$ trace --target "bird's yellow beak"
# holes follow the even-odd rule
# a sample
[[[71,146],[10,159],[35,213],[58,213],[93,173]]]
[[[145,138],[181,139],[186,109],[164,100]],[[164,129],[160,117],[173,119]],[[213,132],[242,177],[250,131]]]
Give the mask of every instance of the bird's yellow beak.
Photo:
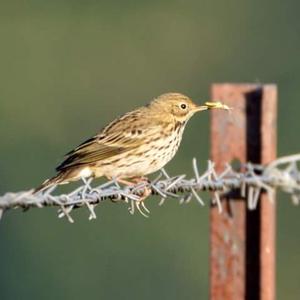
[[[208,106],[206,105],[200,105],[202,106],[198,106],[193,109],[194,112],[204,111],[208,109]]]

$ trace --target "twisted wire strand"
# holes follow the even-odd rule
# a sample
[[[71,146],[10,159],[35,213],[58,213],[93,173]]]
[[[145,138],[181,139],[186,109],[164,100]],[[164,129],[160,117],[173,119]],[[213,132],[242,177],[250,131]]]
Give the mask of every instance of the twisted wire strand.
[[[206,205],[197,192],[204,191],[212,191],[212,204],[217,206],[220,213],[223,211],[221,198],[224,193],[228,193],[233,189],[240,189],[240,193],[241,197],[246,198],[248,209],[256,209],[261,192],[265,192],[268,194],[270,201],[274,201],[276,188],[290,195],[291,199],[294,204],[299,204],[300,200],[300,172],[297,164],[300,160],[300,153],[288,156],[282,157],[272,162],[266,166],[249,163],[242,166],[243,172],[235,170],[231,164],[225,164],[224,170],[220,173],[216,172],[214,163],[209,160],[206,171],[200,175],[196,159],[193,159],[193,167],[194,177],[189,179],[184,175],[175,176],[171,177],[163,168],[157,178],[150,182],[144,182],[130,186],[121,186],[115,179],[97,186],[91,186],[92,180],[88,180],[82,179],[82,185],[71,192],[66,194],[54,194],[56,187],[55,185],[44,192],[33,194],[33,190],[23,191],[15,193],[9,192],[0,197],[0,219],[4,211],[11,209],[19,208],[26,210],[36,207],[41,208],[49,206],[59,206],[58,217],[66,217],[70,222],[74,222],[71,213],[73,209],[83,207],[88,208],[90,220],[96,218],[95,207],[101,202],[105,200],[122,201],[129,205],[129,211],[133,214],[137,208],[142,215],[147,216],[148,210],[142,201],[142,205],[143,211],[139,206],[139,201],[146,187],[150,191],[152,195],[157,195],[161,197],[160,206],[164,203],[167,198],[175,198],[179,199],[179,203],[189,203],[193,197],[203,206]]]

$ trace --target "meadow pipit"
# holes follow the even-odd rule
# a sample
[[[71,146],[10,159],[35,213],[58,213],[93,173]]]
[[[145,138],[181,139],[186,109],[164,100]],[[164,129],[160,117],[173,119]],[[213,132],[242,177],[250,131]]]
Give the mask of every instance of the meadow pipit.
[[[220,108],[227,109],[227,107],[217,102],[207,102],[206,105],[199,106],[194,103],[185,95],[178,93],[166,93],[153,100],[147,105],[136,109],[123,115],[113,121],[105,127],[97,134],[84,142],[67,154],[65,159],[56,169],[58,173],[52,178],[47,180],[39,187],[34,191],[37,192],[53,185],[66,183],[84,178],[105,176],[110,179],[113,178],[121,183],[130,184],[130,181],[135,183],[143,179],[145,175],[155,172],[165,166],[175,155],[179,147],[184,129],[188,120],[197,112],[203,111],[212,108]],[[139,209],[140,202],[144,208],[142,201],[147,196],[149,191],[145,191],[144,195],[136,204]]]

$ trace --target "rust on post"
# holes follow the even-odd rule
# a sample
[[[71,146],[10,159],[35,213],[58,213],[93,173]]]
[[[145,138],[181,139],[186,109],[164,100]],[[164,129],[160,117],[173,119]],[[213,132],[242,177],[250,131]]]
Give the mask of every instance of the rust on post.
[[[216,206],[212,206],[210,212],[210,225],[211,229],[210,236],[211,255],[210,262],[210,300],[216,300],[275,300],[275,205],[270,202],[266,194],[262,192],[257,210],[251,211],[247,210],[246,199],[243,199],[239,190],[231,192],[222,198],[224,212],[220,215]],[[277,93],[276,86],[272,85],[240,84],[213,84],[212,89],[212,99],[220,101],[233,108],[232,115],[216,110],[212,110],[211,131],[211,158],[216,164],[217,171],[223,171],[225,162],[236,160],[242,163],[250,162],[266,164],[276,158],[276,137]]]

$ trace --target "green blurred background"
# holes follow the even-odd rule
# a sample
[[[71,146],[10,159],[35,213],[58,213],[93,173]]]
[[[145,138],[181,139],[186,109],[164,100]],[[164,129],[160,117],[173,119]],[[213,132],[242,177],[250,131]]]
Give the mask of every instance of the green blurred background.
[[[299,0],[278,1],[183,1],[62,1],[10,1],[0,0],[0,130],[1,136],[0,193],[32,188],[54,173],[54,168],[68,150],[93,134],[114,117],[166,91],[180,91],[201,102],[208,99],[210,84],[214,82],[273,82],[279,85],[279,137],[278,154],[282,155],[299,151],[300,46]],[[194,201],[189,205],[179,206],[177,201],[169,200],[161,209],[157,205],[157,198],[150,202],[151,218],[146,219],[139,215],[130,216],[125,205],[106,202],[97,207],[98,220],[91,222],[87,221],[88,213],[83,209],[74,213],[75,225],[57,218],[55,209],[32,210],[26,213],[11,211],[6,214],[0,224],[0,298],[6,299],[208,299],[208,207],[202,208]],[[288,198],[281,194],[278,203],[277,281],[278,299],[300,299],[299,208],[292,206]],[[172,174],[185,173],[191,174],[191,158],[197,156],[203,171],[209,155],[209,115],[204,113],[191,121],[186,131],[180,151],[166,169]]]

